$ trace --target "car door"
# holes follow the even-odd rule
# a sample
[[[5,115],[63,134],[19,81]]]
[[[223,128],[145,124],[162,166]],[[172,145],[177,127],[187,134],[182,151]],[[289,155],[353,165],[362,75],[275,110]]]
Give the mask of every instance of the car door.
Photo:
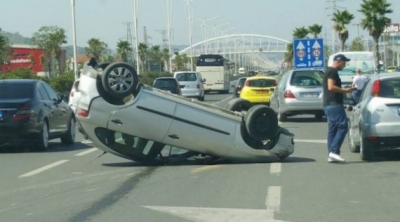
[[[182,148],[201,153],[209,153],[219,156],[223,156],[227,154],[229,150],[233,145],[237,122],[234,120],[217,114],[220,110],[216,108],[214,112],[211,107],[200,107],[205,105],[196,105],[188,104],[181,102],[183,103],[177,103],[173,121],[170,129],[163,143],[172,145],[176,147]]]
[[[52,118],[54,129],[51,129],[56,133],[60,133],[64,132],[68,129],[69,119],[70,118],[69,113],[69,107],[65,105],[65,102],[63,102],[51,87],[46,83],[41,84],[45,87],[44,88],[48,94],[52,103],[52,109],[51,107],[52,113]]]
[[[278,85],[270,100],[270,107],[276,112],[278,112],[279,108],[280,98],[283,97],[283,94],[285,90],[289,73],[285,73],[282,77],[278,84]]]
[[[108,129],[129,135],[147,139],[157,142],[162,142],[168,131],[171,125],[176,103],[169,94],[164,94],[161,92],[155,92],[143,90],[140,95],[132,105],[120,107],[115,107],[115,110],[111,114],[107,125]]]
[[[372,82],[374,81],[368,81],[365,85],[358,100],[354,103],[356,103],[351,112],[349,116],[349,120],[350,128],[351,132],[350,133],[351,136],[353,141],[358,145],[360,143],[359,136],[360,130],[359,132],[360,126],[363,122],[363,111],[367,105],[368,102],[371,98],[371,92]]]

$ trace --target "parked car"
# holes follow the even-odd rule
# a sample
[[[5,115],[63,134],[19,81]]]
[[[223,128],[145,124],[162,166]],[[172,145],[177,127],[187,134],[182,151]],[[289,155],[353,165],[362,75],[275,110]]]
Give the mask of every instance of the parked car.
[[[236,86],[232,86],[234,87],[233,94],[234,97],[239,97],[241,91],[243,87],[246,80],[246,77],[240,77],[242,78],[238,78],[237,81]]]
[[[269,105],[270,101],[270,99],[277,85],[277,81],[273,77],[269,77],[261,75],[257,75],[259,76],[247,77],[247,78],[243,87],[240,93],[240,98],[241,98],[248,101],[253,104],[264,104]]]
[[[279,121],[286,121],[289,116],[304,114],[314,114],[316,119],[321,120],[324,114],[323,107],[322,94],[323,88],[322,88],[324,72],[321,70],[288,70],[282,77],[274,93],[271,98],[270,107],[277,113]]]
[[[225,109],[206,103],[163,91],[138,82],[137,74],[133,67],[128,64],[119,62],[110,64],[102,71],[93,59],[84,66],[79,87],[81,98],[78,103],[77,116],[79,122],[92,140],[96,147],[106,152],[139,162],[144,162],[154,161],[158,156],[162,159],[169,155],[170,147],[177,147],[187,151],[183,154],[185,158],[191,156],[202,155],[239,161],[261,162],[282,160],[294,152],[293,134],[279,126],[275,114],[269,107],[262,105],[254,106],[245,114]]]
[[[73,144],[75,140],[75,118],[72,109],[56,93],[47,83],[39,80],[0,80],[0,144],[19,145],[30,145],[30,150],[41,151],[46,150],[49,144],[49,140],[57,138],[61,138],[62,144]]]
[[[156,88],[167,91],[168,92],[179,95],[182,95],[181,88],[180,90],[180,85],[177,79],[173,77],[158,77],[160,78],[156,78],[153,82],[153,87]]]
[[[178,81],[180,85],[182,95],[186,97],[192,98],[196,98],[201,101],[204,101],[204,98],[205,92],[203,84],[205,80],[204,80],[199,72],[189,71],[180,71],[174,73],[174,79],[175,77]]]
[[[372,75],[364,87],[362,93],[356,102],[351,99],[344,99],[345,103],[352,106],[352,110],[349,115],[349,132],[348,136],[350,149],[353,152],[360,152],[361,160],[373,160],[376,152],[395,149],[400,147],[400,72],[389,73],[376,75]]]

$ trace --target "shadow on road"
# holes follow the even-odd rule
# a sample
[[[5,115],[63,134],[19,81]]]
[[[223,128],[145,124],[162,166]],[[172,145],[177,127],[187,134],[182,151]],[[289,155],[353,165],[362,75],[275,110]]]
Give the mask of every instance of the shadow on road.
[[[312,162],[316,162],[315,159],[300,157],[288,157],[287,159],[283,161],[283,164],[290,163],[303,163]]]
[[[30,151],[28,146],[0,146],[0,153],[46,153],[61,152],[65,152],[83,150],[88,148],[92,148],[91,144],[85,144],[78,142],[73,143],[75,144],[69,145],[65,145],[60,142],[50,142],[49,144],[49,148],[45,151]]]
[[[391,151],[387,151],[379,152],[375,153],[375,159],[371,161],[361,161],[363,160],[355,161],[349,161],[345,163],[349,164],[358,164],[362,163],[364,164],[368,163],[385,162],[396,162],[400,161],[400,150],[395,150]]]
[[[323,122],[327,122],[327,120],[324,116],[321,120],[316,119],[313,117],[302,118],[294,117],[289,117],[282,123],[288,123],[292,122],[301,123],[310,123]]]

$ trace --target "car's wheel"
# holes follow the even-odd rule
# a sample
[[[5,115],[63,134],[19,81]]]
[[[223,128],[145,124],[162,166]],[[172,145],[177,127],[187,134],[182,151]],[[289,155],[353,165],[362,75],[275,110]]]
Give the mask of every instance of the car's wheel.
[[[360,146],[355,145],[354,140],[352,139],[354,135],[352,135],[352,132],[350,122],[348,124],[349,127],[348,132],[348,140],[349,148],[352,153],[356,153],[360,152]]]
[[[280,108],[278,106],[278,110],[277,117],[280,122],[284,122],[287,121],[287,115],[281,112]]]
[[[200,101],[204,101],[204,95],[200,97],[197,99]]]
[[[315,119],[320,121],[321,119],[322,121],[323,116],[323,112],[319,112],[315,114]]]
[[[231,100],[230,100],[227,105],[226,108],[227,110],[240,112],[249,110],[250,109],[252,105],[249,101],[239,98],[235,98]]]
[[[106,92],[111,96],[117,98],[124,98],[131,94],[134,94],[137,88],[138,82],[138,77],[136,72],[134,68],[128,64],[120,62],[116,62],[111,64],[106,67],[103,73],[102,78],[102,84]]]
[[[373,160],[375,155],[374,147],[375,149],[375,143],[366,139],[367,138],[362,138],[364,137],[361,129],[360,132],[360,156],[361,160],[368,161]]]
[[[278,131],[278,120],[276,115],[274,111],[270,108],[264,105],[255,105],[250,108],[247,112],[244,118],[245,125],[248,132],[250,136],[254,139],[259,141],[263,141],[271,139],[275,137]]]
[[[34,141],[35,141],[31,148],[31,150],[36,151],[44,151],[48,149],[49,143],[49,132],[48,125],[47,121],[44,121],[40,133],[35,136]]]
[[[71,117],[69,122],[68,129],[64,136],[61,137],[61,141],[63,144],[70,145],[74,143],[75,141],[76,130],[75,123],[75,119],[72,117]]]
[[[264,143],[260,141],[256,140],[251,137],[247,131],[245,124],[242,121],[241,126],[241,134],[243,139],[246,144],[255,149],[260,149],[269,150],[273,148],[276,144],[276,142],[274,141],[269,141],[268,143]]]

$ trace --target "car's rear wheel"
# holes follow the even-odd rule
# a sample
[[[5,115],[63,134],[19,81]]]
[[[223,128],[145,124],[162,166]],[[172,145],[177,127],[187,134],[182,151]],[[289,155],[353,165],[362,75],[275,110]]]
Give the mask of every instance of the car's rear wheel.
[[[319,112],[315,114],[315,119],[320,121],[321,119],[322,121],[323,116],[323,112]]]
[[[245,125],[248,132],[250,136],[254,139],[259,141],[263,141],[271,139],[275,137],[278,131],[278,120],[276,115],[274,111],[270,108],[264,105],[255,105],[250,108],[247,112],[244,118]]]
[[[350,122],[348,124],[349,127],[348,132],[348,140],[349,148],[352,153],[356,153],[360,152],[360,146],[355,145],[354,140],[352,139],[354,135],[352,135],[352,132]]]
[[[124,98],[130,95],[135,93],[138,83],[138,77],[136,72],[134,68],[128,64],[120,62],[116,62],[111,64],[106,67],[103,73],[102,78],[102,84],[106,92],[111,96],[117,98]]]
[[[231,100],[230,100],[227,105],[226,108],[227,110],[240,112],[247,111],[251,108],[252,104],[248,101],[240,98],[235,98]]]
[[[76,130],[75,129],[75,119],[72,117],[71,117],[69,122],[68,129],[64,136],[61,137],[61,141],[63,144],[70,145],[74,143],[75,141]]]
[[[35,135],[34,142],[34,144],[32,145],[30,150],[35,151],[45,151],[48,149],[49,143],[49,132],[48,125],[47,121],[44,121],[42,127],[42,128],[39,134]]]

